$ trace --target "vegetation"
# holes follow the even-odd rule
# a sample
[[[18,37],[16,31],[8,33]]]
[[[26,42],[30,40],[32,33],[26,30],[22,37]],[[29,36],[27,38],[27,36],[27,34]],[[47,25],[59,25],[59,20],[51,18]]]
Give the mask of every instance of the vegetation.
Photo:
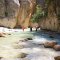
[[[41,6],[39,5],[36,6],[36,11],[35,12],[32,16],[31,20],[34,24],[36,21],[38,23],[44,15],[44,11],[43,11]]]
[[[50,13],[53,13],[54,12],[56,15],[59,21],[60,19],[60,0],[45,0],[45,4],[46,8],[47,11],[44,11],[48,13],[49,12],[48,10],[49,8],[52,9],[48,6],[53,6],[53,10],[54,11]]]

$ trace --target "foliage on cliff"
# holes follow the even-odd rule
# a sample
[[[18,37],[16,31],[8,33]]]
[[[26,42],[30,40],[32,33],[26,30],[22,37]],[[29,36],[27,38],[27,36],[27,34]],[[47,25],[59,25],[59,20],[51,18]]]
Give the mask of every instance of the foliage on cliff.
[[[31,20],[33,23],[36,22],[38,23],[39,22],[42,17],[43,19],[44,13],[44,12],[41,7],[42,6],[38,5],[36,7],[36,11],[35,12],[32,16]]]

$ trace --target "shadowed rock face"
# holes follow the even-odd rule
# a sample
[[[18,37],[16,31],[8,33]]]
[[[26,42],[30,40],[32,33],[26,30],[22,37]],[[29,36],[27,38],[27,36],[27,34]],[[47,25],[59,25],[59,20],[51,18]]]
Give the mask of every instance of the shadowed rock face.
[[[50,0],[52,1],[49,5],[47,9],[48,13],[48,14],[47,18],[43,19],[40,24],[41,28],[41,29],[45,29],[49,30],[56,31],[60,32],[60,22],[59,24],[60,20],[60,18],[59,20],[60,16],[60,12],[59,14],[60,10],[60,7],[59,9],[60,5],[60,1],[59,3],[60,0],[52,0],[54,1]],[[59,18],[57,17],[59,16]]]
[[[5,16],[4,12],[5,13],[4,1],[5,0],[0,0],[0,17],[4,17]]]
[[[37,4],[41,4],[39,5],[44,6],[45,0],[37,0]]]
[[[17,10],[18,6],[14,1],[15,0],[0,0],[0,17],[11,17],[15,16],[15,14]]]
[[[16,23],[16,19],[15,21],[17,14],[17,13],[19,6],[13,1],[15,0],[0,0],[0,26],[3,26],[11,28],[15,27]]]

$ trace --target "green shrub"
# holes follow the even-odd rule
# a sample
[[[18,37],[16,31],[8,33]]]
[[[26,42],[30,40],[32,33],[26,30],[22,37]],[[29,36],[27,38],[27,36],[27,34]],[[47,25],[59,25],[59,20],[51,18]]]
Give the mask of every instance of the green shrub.
[[[42,9],[40,5],[37,5],[36,7],[36,11],[35,12],[32,16],[31,20],[33,23],[36,22],[38,23],[43,16],[44,15],[44,11]]]

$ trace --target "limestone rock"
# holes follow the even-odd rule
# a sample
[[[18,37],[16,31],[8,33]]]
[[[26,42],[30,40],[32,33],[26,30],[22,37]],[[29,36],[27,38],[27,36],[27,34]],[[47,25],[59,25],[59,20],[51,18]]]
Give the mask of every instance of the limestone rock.
[[[56,56],[58,57],[54,57],[55,60],[60,60],[60,56]]]
[[[0,33],[0,37],[4,37],[6,36],[2,33]]]
[[[27,39],[22,39],[24,40],[19,40],[19,42],[25,42],[29,40]]]
[[[17,58],[24,58],[28,55],[25,53],[21,53],[17,55]]]
[[[26,38],[29,40],[34,40],[31,38]]]
[[[54,36],[52,35],[48,36],[51,38],[54,38]]]
[[[52,48],[58,43],[51,41],[53,42],[48,42],[44,43],[44,47],[48,48]]]
[[[60,51],[60,45],[55,45],[54,48],[56,51]]]
[[[9,27],[10,28],[14,28],[16,25],[16,20],[17,14],[19,7],[15,2],[14,0],[0,0],[0,26]]]
[[[7,33],[3,32],[4,35],[11,35],[11,33]]]
[[[34,40],[31,38],[25,38],[27,39],[20,40],[18,41],[25,42],[30,40]]]
[[[42,30],[43,29],[54,31],[60,32],[60,26],[59,28],[60,24],[60,19],[57,18],[57,16],[58,14],[60,18],[59,11],[60,13],[60,7],[59,9],[60,5],[60,1],[59,3],[60,0],[55,0],[53,1],[51,0],[51,3],[50,3],[48,8],[46,8],[48,13],[47,12],[47,17],[41,20],[43,21],[40,22],[40,26]],[[56,5],[53,4],[57,3],[56,4]],[[55,9],[56,7],[56,11]],[[58,7],[58,5],[59,5],[59,6]],[[55,6],[55,7],[54,8],[54,6]]]
[[[3,57],[0,57],[1,60]]]
[[[13,48],[16,49],[21,49],[25,47],[22,45],[16,44],[12,44]]]

